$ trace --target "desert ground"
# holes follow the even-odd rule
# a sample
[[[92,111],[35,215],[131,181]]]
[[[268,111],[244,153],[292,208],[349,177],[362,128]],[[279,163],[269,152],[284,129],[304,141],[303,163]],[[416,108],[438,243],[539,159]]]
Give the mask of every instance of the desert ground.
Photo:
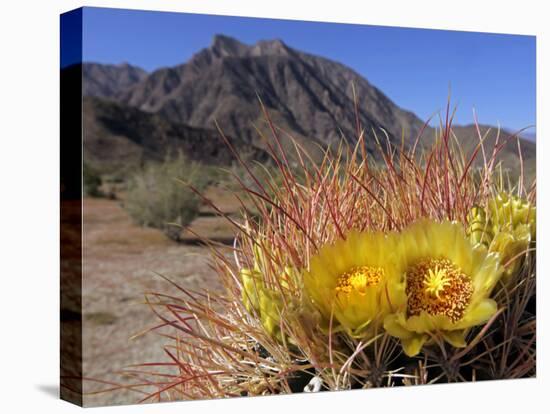
[[[158,323],[156,317],[144,302],[144,292],[175,293],[171,285],[154,274],[159,272],[185,288],[219,290],[220,286],[213,271],[209,267],[209,251],[192,235],[185,236],[183,242],[177,243],[168,239],[158,230],[140,227],[133,223],[121,205],[121,201],[101,198],[85,198],[83,204],[83,243],[84,249],[82,295],[83,323],[83,371],[86,378],[84,382],[84,404],[88,406],[135,403],[141,398],[140,394],[125,390],[94,394],[99,390],[110,387],[93,380],[97,379],[122,383],[129,380],[116,372],[129,365],[150,362],[167,361],[162,347],[166,340],[152,333],[130,340],[132,336]],[[201,210],[201,215],[192,223],[191,228],[201,235],[227,242],[233,238],[233,230],[225,219],[213,215],[211,210],[206,207]],[[212,197],[218,205],[236,210],[235,201],[230,196],[217,193]]]

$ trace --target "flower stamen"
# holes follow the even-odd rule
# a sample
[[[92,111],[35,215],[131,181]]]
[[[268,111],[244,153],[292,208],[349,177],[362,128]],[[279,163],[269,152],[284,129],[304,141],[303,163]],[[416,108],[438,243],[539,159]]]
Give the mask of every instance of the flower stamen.
[[[441,299],[440,295],[446,287],[450,285],[450,278],[448,274],[444,268],[440,268],[437,264],[434,269],[430,268],[425,276],[423,281],[425,288],[426,293],[436,297],[437,299]]]
[[[368,266],[357,266],[350,269],[339,276],[337,283],[336,292],[341,293],[349,294],[354,291],[364,294],[367,287],[377,285],[384,275],[384,269],[380,267]]]
[[[423,311],[433,315],[445,315],[454,322],[460,320],[470,302],[473,291],[473,284],[471,280],[461,269],[448,259],[443,258],[437,259],[429,258],[420,261],[415,265],[409,268],[406,275],[407,282],[406,293],[408,297],[407,312],[409,316],[418,315]]]

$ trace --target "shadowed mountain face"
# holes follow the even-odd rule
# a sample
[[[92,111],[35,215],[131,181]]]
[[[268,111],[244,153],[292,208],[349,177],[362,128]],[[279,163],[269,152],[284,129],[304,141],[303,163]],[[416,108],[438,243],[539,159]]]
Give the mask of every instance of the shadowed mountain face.
[[[173,67],[159,69],[149,73],[129,65],[104,65],[88,63],[83,64],[83,90],[85,95],[111,101],[109,123],[97,114],[106,109],[99,99],[85,103],[85,111],[90,108],[90,114],[85,113],[86,125],[99,138],[104,130],[112,131],[114,124],[134,131],[126,133],[129,153],[139,148],[145,159],[162,157],[163,145],[182,145],[190,157],[212,163],[225,162],[225,156],[231,157],[216,131],[216,121],[223,132],[235,142],[237,147],[253,157],[265,155],[266,141],[261,135],[272,136],[258,99],[264,104],[274,124],[293,137],[297,142],[315,155],[319,153],[319,147],[336,147],[343,137],[353,143],[357,137],[354,97],[356,97],[359,122],[367,135],[368,150],[376,155],[372,130],[382,136],[381,127],[387,132],[391,141],[400,146],[403,133],[405,147],[411,145],[424,123],[412,113],[400,108],[369,82],[351,69],[339,63],[290,48],[279,40],[261,41],[254,45],[247,45],[229,37],[217,35],[210,46],[198,52],[186,63]],[[458,127],[457,136],[466,149],[473,148],[479,141],[474,127]],[[512,169],[517,170],[519,161],[516,144],[504,147],[501,159],[506,159]],[[119,133],[110,133],[95,141],[96,153],[103,154],[98,144],[108,145],[106,139],[118,141]],[[534,159],[535,143],[521,141],[525,160]],[[426,143],[431,143],[435,132],[429,128],[425,131]],[[290,140],[281,132],[283,146],[291,146]],[[195,130],[192,140],[187,144],[188,133],[181,132]],[[147,141],[147,146],[132,137],[140,136]],[[162,141],[161,136],[180,137]],[[212,156],[209,151],[215,148],[218,153]],[[153,137],[154,145],[144,137]]]
[[[208,164],[227,165],[232,164],[233,156],[224,146],[217,131],[191,127],[187,125],[171,122],[158,115],[144,112],[136,108],[121,105],[115,102],[92,97],[85,97],[83,103],[84,157],[87,164],[102,172],[124,171],[150,160],[161,161],[168,152],[173,155],[182,150],[190,159]],[[231,143],[243,156],[262,161],[267,159],[266,153],[245,143],[238,139],[230,139]]]

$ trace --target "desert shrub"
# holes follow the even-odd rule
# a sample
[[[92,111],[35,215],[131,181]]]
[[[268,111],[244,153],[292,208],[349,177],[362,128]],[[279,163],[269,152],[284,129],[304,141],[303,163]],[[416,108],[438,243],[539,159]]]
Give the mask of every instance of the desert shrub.
[[[102,195],[100,188],[102,183],[100,174],[96,170],[86,163],[83,163],[83,190],[84,196],[94,197],[98,197]]]
[[[203,167],[198,163],[189,161],[184,155],[180,154],[174,158],[167,158],[163,163],[153,163],[145,165],[143,169],[133,175],[129,181],[124,206],[132,218],[141,225],[162,230],[170,239],[179,240],[181,228],[189,224],[198,214],[201,201],[199,196],[191,190],[190,185],[200,191],[204,190],[210,182],[209,174],[204,174]]]

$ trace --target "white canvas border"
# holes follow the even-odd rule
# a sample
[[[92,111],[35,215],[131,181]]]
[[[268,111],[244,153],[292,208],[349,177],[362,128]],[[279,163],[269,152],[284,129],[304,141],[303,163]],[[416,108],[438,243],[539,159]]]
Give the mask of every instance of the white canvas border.
[[[487,382],[471,385],[449,385],[253,398],[93,409],[97,412],[112,410],[119,413],[201,411],[214,412],[326,412],[355,411],[460,412],[489,410],[501,413],[537,410],[548,400],[548,341],[549,289],[545,276],[550,268],[550,255],[545,255],[549,222],[545,215],[549,195],[544,178],[549,170],[544,158],[548,152],[546,136],[550,129],[542,114],[549,114],[548,96],[549,50],[549,37],[543,2],[526,0],[520,2],[464,0],[460,2],[422,1],[363,2],[350,0],[326,1],[287,1],[265,2],[240,0],[224,1],[122,0],[86,1],[59,0],[55,2],[39,1],[3,2],[0,26],[2,47],[0,112],[3,120],[0,153],[0,174],[3,190],[1,214],[2,262],[2,336],[1,345],[2,354],[1,379],[5,412],[75,412],[78,408],[57,399],[52,392],[58,384],[59,366],[59,281],[59,197],[58,193],[59,171],[59,14],[82,5],[297,19],[414,27],[537,35],[537,105],[538,239],[542,241],[538,257],[538,364],[537,379]]]

